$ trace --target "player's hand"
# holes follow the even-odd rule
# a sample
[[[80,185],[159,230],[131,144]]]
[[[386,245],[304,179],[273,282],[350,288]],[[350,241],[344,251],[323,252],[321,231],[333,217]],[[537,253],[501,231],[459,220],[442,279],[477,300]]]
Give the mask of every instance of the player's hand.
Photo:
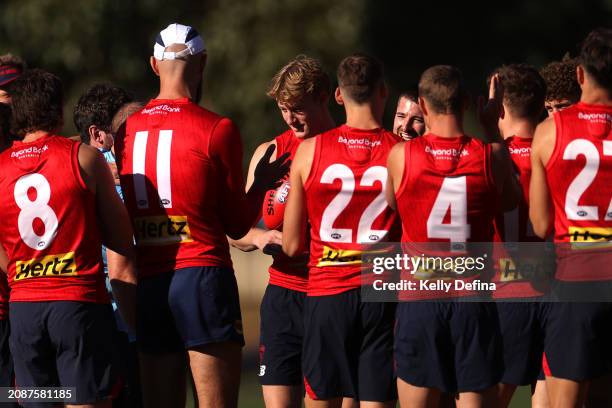
[[[489,94],[486,104],[482,95],[478,100],[478,118],[485,131],[485,135],[491,143],[501,141],[501,136],[499,132],[498,122],[503,113],[503,87],[499,78],[499,74],[496,74],[491,77],[489,88]]]
[[[120,185],[120,182],[119,175],[116,163],[109,162],[108,165],[111,171],[114,181],[115,185]]]
[[[269,161],[276,147],[273,143],[267,149],[255,168],[254,175],[254,179],[252,187],[260,191],[266,191],[272,189],[274,189],[280,185],[284,176],[288,173],[291,161],[288,158],[290,153],[285,153],[273,161]]]
[[[263,250],[265,246],[269,244],[273,244],[282,245],[282,232],[275,230],[268,230],[254,238],[253,243],[261,250]]]

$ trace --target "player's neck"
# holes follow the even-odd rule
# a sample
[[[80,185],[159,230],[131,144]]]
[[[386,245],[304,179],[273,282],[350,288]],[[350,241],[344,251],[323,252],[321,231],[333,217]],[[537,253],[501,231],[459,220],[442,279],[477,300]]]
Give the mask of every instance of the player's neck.
[[[382,128],[382,122],[373,111],[372,107],[368,104],[358,105],[345,105],[346,113],[346,125],[353,128],[366,130]]]
[[[429,132],[437,136],[447,138],[455,138],[464,135],[463,124],[463,118],[456,115],[437,115],[431,118]]]
[[[160,91],[156,99],[173,100],[175,99],[190,98],[192,97],[189,87],[186,82],[181,79],[171,78],[160,78]]]
[[[580,102],[587,104],[600,105],[612,105],[612,97],[607,91],[602,88],[593,86],[585,83],[583,86],[581,95]]]
[[[336,125],[330,113],[326,110],[322,115],[320,122],[313,128],[308,137],[310,138],[334,128]]]
[[[27,143],[33,142],[49,134],[49,132],[47,131],[40,130],[35,132],[27,133],[23,138],[22,142]]]
[[[506,123],[504,125],[500,130],[504,140],[514,136],[521,138],[533,138],[534,132],[537,125],[527,120],[516,119],[512,119],[508,118]]]

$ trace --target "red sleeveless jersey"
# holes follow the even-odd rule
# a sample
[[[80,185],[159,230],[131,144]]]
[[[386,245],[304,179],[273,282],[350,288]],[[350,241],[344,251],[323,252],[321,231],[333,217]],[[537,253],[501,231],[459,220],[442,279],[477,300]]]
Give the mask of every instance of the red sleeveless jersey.
[[[387,205],[384,193],[387,176],[386,161],[391,148],[400,141],[398,137],[384,129],[368,130],[355,129],[344,125],[316,136],[316,145],[310,174],[304,185],[306,196],[311,239],[309,269],[308,296],[331,295],[361,287],[361,256],[365,245],[389,240],[396,215]]]
[[[397,210],[402,221],[402,242],[409,243],[450,242],[464,243],[469,242],[491,242],[494,234],[493,221],[497,204],[497,194],[491,174],[491,147],[472,137],[442,138],[430,133],[405,143],[405,169],[399,188],[396,193]],[[440,296],[426,291],[418,290],[400,293],[400,298],[409,300],[426,299]],[[443,296],[449,297],[470,296],[477,292],[467,290],[457,291],[452,290]],[[428,279],[436,279],[435,276],[410,275],[405,278],[409,280]],[[467,281],[477,279],[477,275],[462,280]]]
[[[609,266],[609,260],[604,262],[604,267],[592,267],[592,246],[588,250],[579,245],[589,242],[612,242],[612,106],[579,103],[555,114],[556,143],[546,169],[547,180],[554,208],[554,218],[555,242],[569,242],[566,247],[559,248],[558,252],[557,279],[567,281],[612,280],[612,270]],[[607,246],[603,252],[609,254],[611,247]]]
[[[298,291],[305,292],[307,288],[308,275],[307,260],[307,254],[296,259],[281,255],[273,257],[273,262],[269,269],[270,278],[268,283],[285,288]],[[276,158],[288,152],[290,160],[293,160],[297,148],[303,139],[297,138],[292,130],[288,130],[275,138],[276,146]]]
[[[76,301],[108,303],[109,299],[104,282],[100,233],[97,226],[95,196],[87,188],[81,176],[78,160],[79,143],[57,136],[45,136],[31,143],[16,142],[0,155],[0,189],[6,192],[5,199],[0,202],[0,240],[6,251],[9,259],[8,273],[11,290],[10,301]]]
[[[514,210],[497,214],[495,221],[495,242],[543,242],[535,234],[529,218],[529,187],[531,175],[531,152],[532,138],[522,138],[514,136],[504,140],[509,152],[515,173],[518,177],[521,187],[522,195],[517,206]],[[496,261],[495,267],[496,273],[494,280],[497,289],[493,294],[493,298],[535,297],[541,296],[542,292],[537,290],[519,274],[512,271],[512,264],[507,256],[504,257],[504,253],[496,253],[494,257]]]
[[[116,147],[117,160],[125,202],[133,223],[136,245],[139,276],[145,277],[182,268],[201,266],[232,266],[224,224],[224,216],[239,218],[242,210],[232,198],[226,196],[227,171],[220,163],[220,149],[229,149],[234,158],[231,165],[241,166],[242,147],[239,133],[229,120],[196,105],[187,98],[172,100],[152,100],[140,111],[129,117],[126,124],[124,137],[117,140]]]

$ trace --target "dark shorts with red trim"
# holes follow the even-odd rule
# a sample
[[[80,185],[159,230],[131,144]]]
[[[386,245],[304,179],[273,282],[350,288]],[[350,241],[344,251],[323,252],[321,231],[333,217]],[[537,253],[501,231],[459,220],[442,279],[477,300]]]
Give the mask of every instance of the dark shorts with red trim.
[[[259,350],[260,358],[259,377],[262,385],[273,385],[300,386],[302,382],[302,354],[304,331],[304,303],[306,295],[302,292],[270,284],[267,288],[263,297],[260,312],[261,321],[260,328],[260,346]]]
[[[413,301],[398,304],[395,338],[395,358],[398,378],[414,386],[433,388],[449,393],[482,391],[500,382],[503,367],[497,311],[494,303],[487,303],[452,301]]]
[[[392,303],[366,303],[361,301],[360,288],[334,295],[306,297],[304,317],[305,326],[303,364],[305,388],[310,398],[320,400],[327,400],[340,397],[348,397],[363,401],[376,401],[380,402],[396,400],[397,394],[393,370],[393,328],[396,304]]]
[[[496,303],[501,333],[501,339],[503,355],[503,373],[501,382],[505,384],[520,385],[529,385],[537,380],[541,371],[541,365],[544,346],[543,324],[546,304],[534,301],[523,301],[519,302],[500,302]]]
[[[590,380],[612,372],[612,309],[612,303],[586,303],[567,302],[563,303],[550,303],[546,305],[547,309],[544,329],[545,337],[544,351],[545,359],[543,366],[545,375],[576,381]]]
[[[13,357],[17,387],[75,387],[75,399],[71,404],[90,404],[116,396],[120,387],[117,356],[114,339],[116,327],[111,305],[68,301],[53,301],[51,302],[11,302],[9,315],[11,328],[10,341],[11,352]],[[48,403],[28,402],[21,404],[26,407],[48,406]]]

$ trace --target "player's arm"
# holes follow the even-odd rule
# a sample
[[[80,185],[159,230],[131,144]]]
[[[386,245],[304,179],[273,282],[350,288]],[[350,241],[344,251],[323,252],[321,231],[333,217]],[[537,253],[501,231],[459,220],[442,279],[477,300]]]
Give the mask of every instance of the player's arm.
[[[301,143],[297,150],[291,167],[290,176],[291,194],[290,192],[284,214],[282,244],[283,250],[288,256],[292,257],[300,254],[305,250],[306,242],[307,214],[305,189],[304,184],[308,178],[313,159],[316,138],[312,138]]]
[[[388,205],[393,209],[397,211],[397,204],[395,194],[401,185],[405,164],[405,143],[398,143],[390,151],[387,161],[387,181],[385,189],[385,193]]]
[[[553,119],[547,119],[539,125],[536,129],[532,144],[531,159],[532,169],[529,194],[529,215],[535,234],[544,240],[552,230],[551,203],[549,188],[547,183],[545,166],[551,155],[555,144],[556,134],[555,124]]]
[[[502,143],[491,143],[491,160],[492,158],[491,168],[493,179],[496,186],[500,201],[500,210],[504,212],[512,210],[518,205],[522,192],[519,182],[512,169],[512,163],[507,147]]]
[[[251,186],[245,195],[242,171],[242,143],[238,129],[229,119],[222,119],[216,126],[212,136],[208,153],[220,163],[224,189],[220,198],[221,219],[225,228],[225,232],[231,239],[239,239],[246,235],[250,228],[256,223],[259,216],[265,193],[276,186],[278,180],[284,176],[288,169],[288,163],[285,163],[287,156],[285,155],[274,161],[269,161],[274,152],[275,146],[269,146],[264,152],[253,172],[254,178]]]
[[[96,195],[96,203],[97,217],[103,243],[108,249],[108,264],[109,276],[113,292],[123,318],[131,329],[135,329],[136,313],[136,291],[137,277],[134,262],[133,233],[129,217],[126,208],[116,192],[113,177],[107,164],[102,155],[95,149],[89,146],[81,144],[79,150],[79,162],[83,178],[89,190]]]
[[[0,244],[0,270],[6,274],[8,274],[8,262],[9,264],[8,256],[3,246],[3,245]]]
[[[251,228],[245,236],[238,240],[229,239],[229,244],[245,252],[249,252],[258,249],[262,249],[269,243],[278,244],[278,245],[282,244],[282,233],[275,230],[267,230],[259,228]],[[264,155],[269,146],[273,144],[276,145],[274,141],[264,143],[257,147],[251,159],[247,175],[246,187],[247,192],[253,185],[255,168]],[[276,155],[276,150],[272,155],[270,159],[275,161]],[[262,217],[260,213],[258,218]]]

